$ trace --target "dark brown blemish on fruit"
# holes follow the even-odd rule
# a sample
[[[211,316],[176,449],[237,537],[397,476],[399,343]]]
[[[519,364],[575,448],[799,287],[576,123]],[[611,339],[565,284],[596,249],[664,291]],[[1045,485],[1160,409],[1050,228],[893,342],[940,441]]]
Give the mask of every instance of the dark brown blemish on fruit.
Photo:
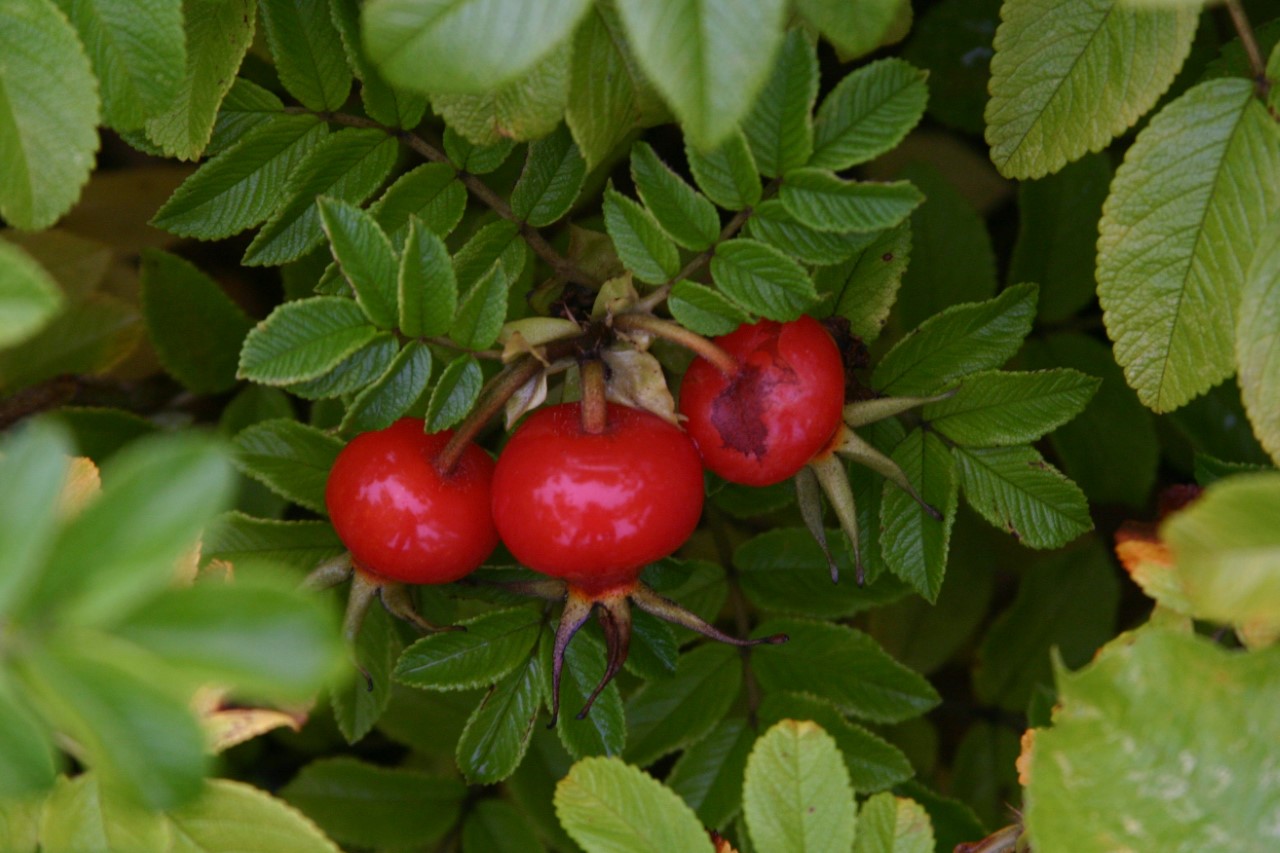
[[[760,460],[768,451],[768,430],[763,417],[770,407],[770,400],[777,386],[794,384],[796,380],[794,369],[774,351],[772,363],[765,367],[750,363],[744,364],[738,373],[712,403],[710,420],[720,437],[724,447]]]

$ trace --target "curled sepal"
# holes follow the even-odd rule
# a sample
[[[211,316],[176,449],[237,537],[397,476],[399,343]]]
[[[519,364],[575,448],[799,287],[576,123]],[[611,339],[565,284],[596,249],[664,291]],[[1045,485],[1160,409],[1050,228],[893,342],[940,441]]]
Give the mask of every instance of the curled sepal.
[[[815,474],[820,486],[833,508],[842,529],[850,540],[855,566],[856,583],[861,587],[865,582],[865,568],[862,560],[855,499],[843,462],[834,454],[829,453],[811,461],[807,467]],[[838,582],[838,569],[834,561],[830,563],[833,583]]]
[[[749,647],[764,644],[775,645],[786,643],[790,638],[785,634],[774,634],[766,637],[753,639],[740,639],[724,633],[675,602],[655,592],[644,584],[638,584],[629,596],[631,602],[642,610],[663,620],[691,630],[717,641],[740,647]]]
[[[597,601],[597,615],[606,641],[607,661],[604,674],[576,716],[580,720],[586,717],[598,696],[621,669],[629,654],[632,625],[630,606],[624,594],[604,598]]]
[[[548,728],[554,728],[558,719],[560,696],[560,687],[565,658],[565,653],[570,641],[591,615],[595,605],[594,599],[571,586],[565,598],[565,605],[556,632],[553,656],[552,698],[551,717]],[[604,688],[601,684],[593,693],[593,698]]]
[[[847,426],[854,429],[903,413],[911,409],[949,398],[958,391],[958,386],[937,395],[925,397],[884,397],[865,400],[847,404],[843,411],[843,417]]]
[[[838,579],[838,567],[828,545],[823,515],[823,508],[821,486],[814,471],[807,464],[796,475],[794,480],[797,494],[797,500],[803,520],[808,530],[820,547],[829,566],[833,582]]]
[[[942,520],[943,516],[938,510],[926,502],[912,485],[899,465],[859,436],[851,429],[846,428],[836,449],[837,453],[877,472],[905,491],[935,520]]]

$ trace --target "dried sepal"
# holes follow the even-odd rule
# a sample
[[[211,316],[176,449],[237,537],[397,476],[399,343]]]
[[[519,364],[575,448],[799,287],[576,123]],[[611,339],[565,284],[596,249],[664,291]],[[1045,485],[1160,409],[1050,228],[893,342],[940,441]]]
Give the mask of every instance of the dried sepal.
[[[865,582],[865,568],[861,554],[856,504],[844,465],[837,455],[829,453],[810,462],[808,467],[815,475],[823,491],[835,512],[841,527],[850,541],[855,565],[855,576],[857,584],[861,587]],[[831,564],[832,582],[838,582],[838,568],[833,560]]]

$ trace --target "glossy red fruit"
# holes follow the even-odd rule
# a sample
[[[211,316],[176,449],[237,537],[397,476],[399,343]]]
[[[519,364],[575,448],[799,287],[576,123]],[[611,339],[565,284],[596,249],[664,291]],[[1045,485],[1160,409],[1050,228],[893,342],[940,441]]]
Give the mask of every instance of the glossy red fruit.
[[[731,482],[755,486],[771,485],[793,476],[816,455],[827,448],[841,423],[845,384],[842,357],[832,338],[815,319],[805,316],[785,324],[765,319],[714,340],[740,363],[738,371],[729,376],[702,358],[695,359],[685,374],[680,391],[679,411],[686,417],[685,428],[696,445],[707,468]]]
[[[441,476],[433,461],[452,435],[448,430],[426,435],[421,419],[405,418],[385,429],[358,435],[340,453],[327,480],[325,500],[334,527],[358,567],[390,580],[416,584],[438,584],[456,581],[478,567],[497,545],[498,537],[490,512],[491,490],[494,462],[474,443],[468,446],[447,476]]]
[[[546,407],[533,413],[517,430],[499,456],[493,487],[493,515],[503,542],[523,565],[543,574],[562,579],[594,596],[634,583],[643,566],[670,554],[687,540],[698,523],[703,503],[702,465],[695,449],[683,431],[647,411],[611,404],[607,410],[607,427],[597,435],[582,429],[579,403]]]

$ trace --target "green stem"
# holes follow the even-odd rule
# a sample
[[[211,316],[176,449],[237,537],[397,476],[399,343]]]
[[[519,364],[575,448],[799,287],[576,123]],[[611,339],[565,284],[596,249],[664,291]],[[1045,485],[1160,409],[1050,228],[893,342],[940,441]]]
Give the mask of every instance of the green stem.
[[[511,364],[493,378],[481,394],[480,401],[456,430],[432,463],[443,476],[447,476],[457,463],[465,449],[493,415],[500,411],[513,394],[526,383],[535,377],[544,366],[532,356],[525,356]]]
[[[1259,96],[1265,99],[1270,89],[1270,82],[1266,76],[1266,61],[1263,56],[1250,23],[1240,0],[1226,0],[1225,4],[1247,55]]]

